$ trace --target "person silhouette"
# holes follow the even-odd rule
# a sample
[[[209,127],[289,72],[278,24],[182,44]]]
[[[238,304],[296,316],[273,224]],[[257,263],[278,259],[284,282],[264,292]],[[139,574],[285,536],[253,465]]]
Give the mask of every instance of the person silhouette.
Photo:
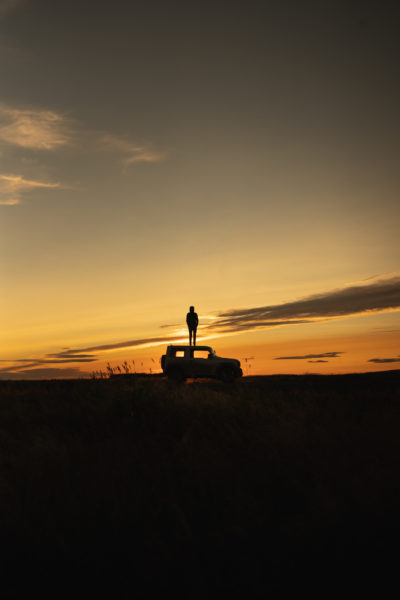
[[[189,311],[186,317],[186,321],[188,326],[189,334],[189,344],[192,345],[192,338],[193,340],[193,345],[196,345],[196,335],[198,323],[198,317],[197,313],[194,312],[194,307],[190,305]]]

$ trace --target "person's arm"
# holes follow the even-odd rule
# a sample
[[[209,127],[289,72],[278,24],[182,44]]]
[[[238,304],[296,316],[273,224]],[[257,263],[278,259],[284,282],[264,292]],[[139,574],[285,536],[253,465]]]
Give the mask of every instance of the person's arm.
[[[195,324],[196,328],[198,326],[198,322],[199,322],[197,313],[195,313]]]

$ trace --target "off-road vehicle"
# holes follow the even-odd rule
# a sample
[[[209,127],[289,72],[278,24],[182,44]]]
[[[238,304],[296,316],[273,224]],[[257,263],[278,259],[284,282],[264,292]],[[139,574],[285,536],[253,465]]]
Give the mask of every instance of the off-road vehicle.
[[[242,370],[240,367],[240,361],[235,359],[218,357],[215,352],[210,346],[169,345],[161,359],[161,364],[163,372],[167,375],[169,379],[177,381],[183,381],[187,378],[215,378],[220,379],[225,382],[232,382],[237,378],[242,376]]]

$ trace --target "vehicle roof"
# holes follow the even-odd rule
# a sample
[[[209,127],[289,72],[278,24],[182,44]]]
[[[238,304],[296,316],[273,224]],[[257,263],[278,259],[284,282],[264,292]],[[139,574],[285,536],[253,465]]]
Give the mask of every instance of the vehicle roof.
[[[208,351],[213,349],[209,346],[203,346],[195,345],[197,346],[187,345],[169,345],[168,348],[172,348],[182,350],[186,349],[199,350],[204,350]]]

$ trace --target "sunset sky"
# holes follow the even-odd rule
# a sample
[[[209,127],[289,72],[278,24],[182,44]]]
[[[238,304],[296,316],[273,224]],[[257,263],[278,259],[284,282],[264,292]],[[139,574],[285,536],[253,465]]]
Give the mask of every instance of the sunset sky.
[[[400,130],[399,9],[386,2],[183,2],[167,1],[97,3],[83,0],[0,0],[0,271],[0,378],[80,377],[134,359],[137,371],[159,371],[159,358],[170,341],[186,341],[185,315],[193,304],[201,319],[198,337],[222,355],[240,358],[245,374],[294,373],[339,373],[400,368]]]

